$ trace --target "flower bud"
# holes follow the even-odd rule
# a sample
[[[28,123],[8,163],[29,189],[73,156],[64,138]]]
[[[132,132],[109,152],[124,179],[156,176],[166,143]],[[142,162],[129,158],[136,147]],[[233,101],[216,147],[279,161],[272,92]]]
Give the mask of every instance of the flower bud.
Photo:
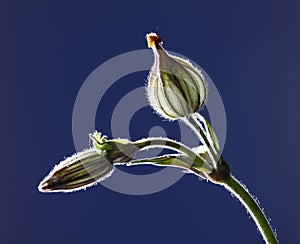
[[[38,188],[42,192],[69,192],[78,190],[83,189],[94,184],[103,180],[111,175],[113,171],[114,166],[110,162],[103,154],[101,154],[93,148],[84,151],[67,158],[57,165],[50,173],[40,184]]]
[[[89,137],[93,140],[94,147],[74,155],[66,159],[56,166],[54,168],[50,173],[40,184],[38,188],[42,192],[69,192],[83,189],[105,179],[111,175],[114,168],[113,164],[124,164],[132,160],[135,154],[140,148],[136,146],[128,140],[119,139],[115,140],[106,140],[106,136],[101,136],[101,134],[96,132]]]
[[[194,113],[204,105],[206,98],[206,86],[204,78],[200,71],[196,68],[188,61],[178,57],[169,54],[162,46],[162,39],[154,33],[151,33],[146,36],[148,44],[148,47],[153,49],[155,59],[148,80],[148,86],[147,91],[150,104],[158,114],[165,118],[172,120]]]

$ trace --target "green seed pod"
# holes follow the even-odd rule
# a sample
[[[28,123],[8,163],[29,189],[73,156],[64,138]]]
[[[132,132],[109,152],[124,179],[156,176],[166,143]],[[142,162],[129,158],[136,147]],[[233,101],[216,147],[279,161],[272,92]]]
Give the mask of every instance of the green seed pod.
[[[206,94],[207,92],[204,78],[200,71],[196,68],[188,61],[178,57],[169,54],[162,46],[162,39],[154,33],[151,33],[146,36],[148,44],[148,47],[153,49],[155,59],[148,80],[148,86],[147,91],[150,104],[158,114],[165,118],[172,120],[194,113],[204,105],[206,98]]]
[[[70,192],[78,190],[83,189],[96,183],[103,180],[111,175],[113,171],[114,167],[106,157],[93,148],[84,151],[67,158],[57,165],[54,168],[44,180],[40,184],[38,188],[42,192]]]
[[[101,137],[101,133],[95,133],[90,135],[90,137],[93,141],[94,147],[74,155],[64,160],[56,166],[54,168],[50,173],[40,184],[38,188],[42,192],[70,192],[86,188],[95,184],[105,179],[111,175],[114,168],[113,164],[124,164],[132,160],[135,154],[140,148],[136,146],[128,140],[119,139],[115,140],[106,140],[106,136]]]

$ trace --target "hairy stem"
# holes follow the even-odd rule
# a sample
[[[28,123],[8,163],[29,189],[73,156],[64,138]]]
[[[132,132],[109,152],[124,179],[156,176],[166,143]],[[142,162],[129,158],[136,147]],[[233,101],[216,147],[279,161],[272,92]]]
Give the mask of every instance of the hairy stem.
[[[153,148],[157,147],[170,149],[184,154],[194,161],[194,162],[197,166],[201,167],[203,172],[209,173],[213,170],[212,166],[209,164],[202,158],[192,150],[188,147],[184,145],[183,144],[167,138],[147,138],[135,142],[134,144],[141,149]]]
[[[214,155],[219,156],[220,156],[219,150],[218,146],[215,145],[211,136],[210,135],[209,129],[208,126],[208,122],[203,116],[198,113],[195,113],[192,115],[194,119],[197,123],[200,128],[201,129],[205,132],[203,133],[206,134],[208,138],[207,138],[213,151]],[[201,123],[202,122],[204,126],[204,129]],[[219,158],[218,156],[217,159]]]
[[[207,149],[208,154],[212,161],[212,162],[214,165],[214,167],[217,163],[215,156],[213,152],[214,150],[211,148],[213,147],[207,138],[206,133],[204,132],[202,127],[198,125],[198,123],[194,117],[192,116],[187,116],[182,118],[182,120],[193,130],[200,140],[201,142]]]
[[[276,236],[270,225],[270,224],[267,219],[261,208],[260,208],[258,204],[245,187],[236,179],[231,175],[225,179],[222,183],[226,189],[227,189],[236,197],[237,197],[247,210],[248,211],[255,222],[266,243],[269,244],[277,244],[278,242],[276,238]]]

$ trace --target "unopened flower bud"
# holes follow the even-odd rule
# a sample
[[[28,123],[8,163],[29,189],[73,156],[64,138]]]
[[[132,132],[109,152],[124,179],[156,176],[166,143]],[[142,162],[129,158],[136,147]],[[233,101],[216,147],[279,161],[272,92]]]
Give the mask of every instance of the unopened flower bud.
[[[204,78],[200,71],[196,68],[188,61],[178,57],[169,54],[162,46],[162,39],[154,33],[149,33],[147,36],[148,47],[153,49],[155,59],[148,80],[148,96],[150,104],[157,112],[160,115],[165,118],[172,120],[194,113],[204,105],[206,98],[206,87]]]
[[[113,171],[114,167],[106,157],[93,148],[84,151],[67,158],[61,162],[56,166],[54,168],[46,178],[40,183],[39,188],[40,192],[70,192],[78,190],[83,189],[96,183],[103,180],[111,175]]]
[[[101,137],[101,133],[95,133],[90,135],[90,137],[93,141],[94,147],[74,155],[66,159],[56,166],[54,168],[46,178],[40,183],[39,188],[40,192],[69,192],[83,189],[105,179],[111,175],[114,168],[113,164],[125,164],[132,160],[135,154],[140,148],[136,146],[128,140],[119,139],[115,140],[106,140],[106,136]]]

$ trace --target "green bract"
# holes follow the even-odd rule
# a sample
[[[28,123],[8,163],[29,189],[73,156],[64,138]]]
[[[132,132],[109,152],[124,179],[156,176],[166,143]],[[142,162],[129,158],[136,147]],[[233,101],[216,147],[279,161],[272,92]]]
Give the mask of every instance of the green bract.
[[[112,164],[125,163],[131,161],[134,157],[136,153],[140,148],[133,144],[133,143],[126,139],[122,139],[106,140],[106,136],[101,137],[101,133],[99,133],[95,132],[94,134],[90,134],[90,138],[93,140],[93,144],[96,149],[99,150],[99,153],[103,153],[106,157]]]
[[[162,46],[162,39],[154,33],[151,33],[147,35],[148,46],[153,49],[155,60],[148,79],[148,96],[150,104],[157,112],[160,115],[165,118],[172,120],[194,113],[205,104],[206,97],[207,92],[204,78],[200,71],[196,68],[188,61],[178,57],[169,54]]]

